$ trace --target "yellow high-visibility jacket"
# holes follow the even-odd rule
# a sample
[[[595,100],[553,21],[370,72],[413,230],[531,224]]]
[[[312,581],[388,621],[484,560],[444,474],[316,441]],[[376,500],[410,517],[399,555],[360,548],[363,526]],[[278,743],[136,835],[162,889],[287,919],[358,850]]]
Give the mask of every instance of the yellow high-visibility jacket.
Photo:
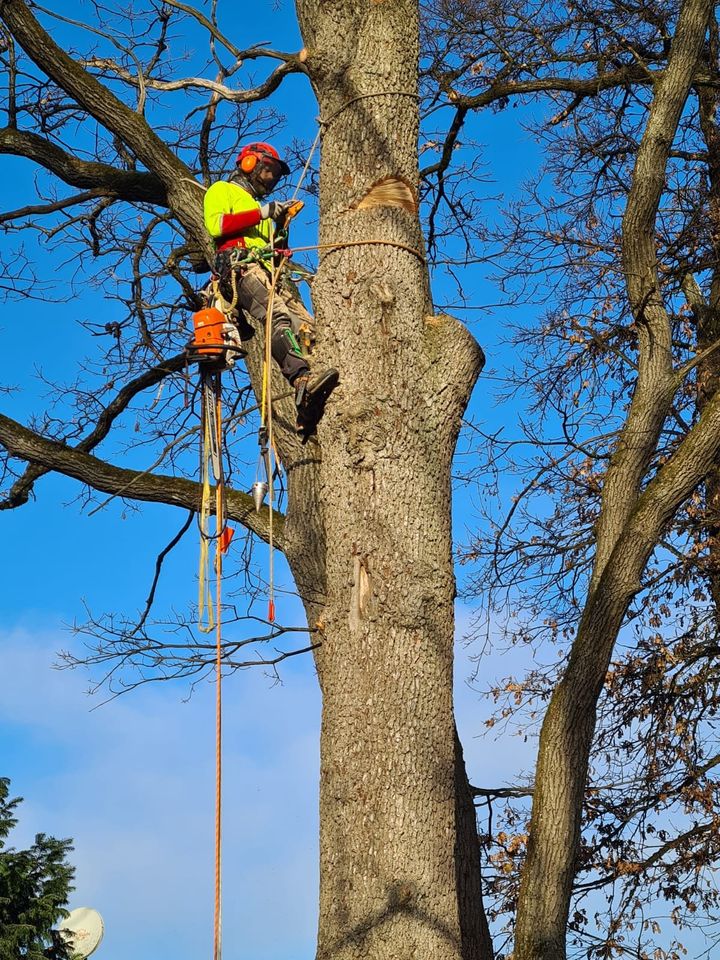
[[[227,250],[236,247],[264,247],[270,244],[274,225],[271,219],[260,219],[260,203],[246,190],[235,183],[226,181],[217,181],[206,191],[204,199],[204,221],[209,234],[214,239],[217,251]]]

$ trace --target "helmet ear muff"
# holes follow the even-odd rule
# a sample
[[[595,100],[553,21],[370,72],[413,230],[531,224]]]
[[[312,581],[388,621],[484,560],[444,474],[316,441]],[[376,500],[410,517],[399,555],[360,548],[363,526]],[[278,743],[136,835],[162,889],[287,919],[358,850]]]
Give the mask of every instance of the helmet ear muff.
[[[257,164],[258,160],[257,156],[253,154],[248,154],[243,157],[240,163],[240,166],[243,172],[250,173],[254,170]]]

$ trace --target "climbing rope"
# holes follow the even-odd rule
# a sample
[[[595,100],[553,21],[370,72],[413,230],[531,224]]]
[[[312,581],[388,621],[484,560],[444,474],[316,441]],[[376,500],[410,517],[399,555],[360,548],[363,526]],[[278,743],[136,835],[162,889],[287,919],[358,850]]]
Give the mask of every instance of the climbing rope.
[[[221,369],[201,369],[201,502],[198,518],[200,533],[200,557],[198,605],[198,629],[205,634],[215,630],[216,728],[215,854],[213,960],[221,960],[222,950],[222,594],[223,556],[232,540],[233,530],[227,525],[224,486]],[[209,549],[211,542],[215,545],[214,567],[215,579],[215,600],[213,605],[210,588]],[[214,482],[214,530],[211,524],[211,477]]]
[[[272,259],[272,268],[265,322],[265,343],[262,382],[261,417],[260,437],[261,441],[261,458],[264,462],[266,471],[269,516],[268,533],[269,556],[268,567],[268,610],[267,619],[272,624],[275,619],[274,584],[274,531],[273,527],[274,511],[274,476],[277,464],[277,458],[274,443],[272,391],[271,387],[272,377],[272,322],[275,294],[278,281],[287,261],[283,258],[278,264]],[[273,227],[270,237],[271,257],[275,256],[275,232]]]
[[[202,633],[210,633],[216,627],[210,588],[210,544],[214,542],[216,547],[215,565],[217,566],[217,552],[226,550],[233,533],[225,522],[223,493],[224,479],[222,456],[222,445],[221,388],[220,371],[201,371],[201,502],[198,514],[198,524],[200,532],[200,554],[198,598],[198,626]],[[214,482],[215,492],[215,529],[211,530],[211,477]]]
[[[425,263],[425,255],[417,249],[395,241],[379,239],[369,239],[367,240],[345,241],[315,245],[303,246],[293,248],[293,252],[299,252],[329,250],[339,250],[347,247],[371,245],[384,245],[394,247],[405,251],[417,257],[421,262]]]
[[[295,200],[299,192],[300,188],[309,168],[311,161],[320,139],[322,131],[322,128],[319,126],[315,137],[299,179],[292,196],[290,200]]]
[[[216,786],[215,809],[215,885],[214,908],[214,941],[213,960],[221,960],[222,952],[222,629],[221,596],[222,576],[223,539],[222,534],[217,538],[215,560],[216,586],[216,659],[215,665],[216,679]],[[216,487],[216,524],[224,522],[224,484],[218,483]],[[220,378],[218,373],[218,388],[216,398],[216,421],[219,434],[222,428],[222,415],[221,394],[219,386]]]
[[[209,542],[211,538],[209,531],[210,503],[210,473],[206,452],[209,448],[210,442],[209,426],[203,409],[202,417],[203,421],[201,436],[201,504],[198,519],[200,531],[200,551],[198,581],[198,627],[201,632],[208,633],[212,631],[214,625],[212,600],[210,594],[209,559]],[[204,384],[202,402],[204,407]]]
[[[327,118],[318,117],[317,122],[321,127],[329,125],[350,106],[359,101],[377,97],[396,96],[412,98],[419,101],[420,97],[417,93],[405,91],[380,91],[364,94],[357,95],[344,103]]]

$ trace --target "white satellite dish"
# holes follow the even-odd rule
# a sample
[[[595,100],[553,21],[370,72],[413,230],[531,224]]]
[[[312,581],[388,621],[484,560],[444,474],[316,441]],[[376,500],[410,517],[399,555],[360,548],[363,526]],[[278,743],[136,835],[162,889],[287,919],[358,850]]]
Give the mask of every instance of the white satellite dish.
[[[102,939],[104,931],[102,916],[92,908],[81,907],[71,911],[68,917],[61,922],[59,930],[68,944],[75,960],[83,960],[88,957],[96,950]]]

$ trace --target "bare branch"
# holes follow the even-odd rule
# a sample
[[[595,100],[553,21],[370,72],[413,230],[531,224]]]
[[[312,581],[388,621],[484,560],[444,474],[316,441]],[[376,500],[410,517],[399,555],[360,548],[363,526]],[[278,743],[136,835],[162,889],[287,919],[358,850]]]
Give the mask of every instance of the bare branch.
[[[148,202],[164,206],[168,204],[167,193],[161,179],[152,173],[122,170],[103,163],[84,161],[68,153],[50,141],[34,133],[18,130],[13,127],[0,128],[0,153],[26,157],[43,166],[69,185],[82,188],[96,189],[99,195],[110,195],[126,201]]]
[[[145,607],[141,616],[131,634],[132,635],[138,632],[144,625],[151,611],[164,561],[168,555],[180,541],[184,535],[189,529],[195,515],[195,510],[190,510],[180,529],[157,556],[153,578],[150,590],[145,603]]]
[[[170,81],[148,78],[140,78],[113,61],[105,58],[93,58],[84,62],[88,66],[109,71],[133,87],[142,87],[166,92],[183,91],[194,89],[210,90],[223,100],[233,103],[249,103],[265,99],[278,88],[285,77],[291,74],[305,71],[302,63],[298,60],[288,59],[275,69],[263,83],[249,90],[235,89],[216,81],[200,77],[191,77]]]
[[[12,456],[35,463],[78,480],[99,491],[114,494],[131,486],[133,499],[166,504],[196,510],[200,504],[201,485],[183,478],[139,472],[116,467],[79,450],[45,438],[0,413],[0,442]],[[230,489],[226,491],[227,518],[241,524],[265,541],[269,541],[269,510],[264,506],[258,513],[255,509],[253,499],[249,494]],[[274,513],[273,522],[274,545],[280,550],[284,550],[284,517]]]
[[[137,394],[160,382],[171,373],[180,371],[188,362],[184,353],[167,360],[148,370],[134,380],[124,386],[103,410],[90,434],[79,443],[75,449],[88,453],[103,440],[109,433],[113,423]],[[0,502],[0,510],[14,508],[26,504],[35,481],[50,471],[35,463],[31,463],[21,478],[14,484],[5,500]]]
[[[42,204],[29,205],[0,215],[0,224],[28,217],[39,216],[45,216],[91,200],[106,196],[106,191],[98,188],[56,201]]]
[[[128,145],[142,163],[164,183],[170,207],[197,243],[209,252],[211,244],[204,227],[201,206],[198,202],[198,186],[188,168],[151,128],[144,118],[123,103],[65,52],[40,25],[22,0],[3,0],[0,4],[0,16],[18,42],[35,62],[42,69],[86,110],[110,131]],[[196,187],[186,186],[188,182]]]

